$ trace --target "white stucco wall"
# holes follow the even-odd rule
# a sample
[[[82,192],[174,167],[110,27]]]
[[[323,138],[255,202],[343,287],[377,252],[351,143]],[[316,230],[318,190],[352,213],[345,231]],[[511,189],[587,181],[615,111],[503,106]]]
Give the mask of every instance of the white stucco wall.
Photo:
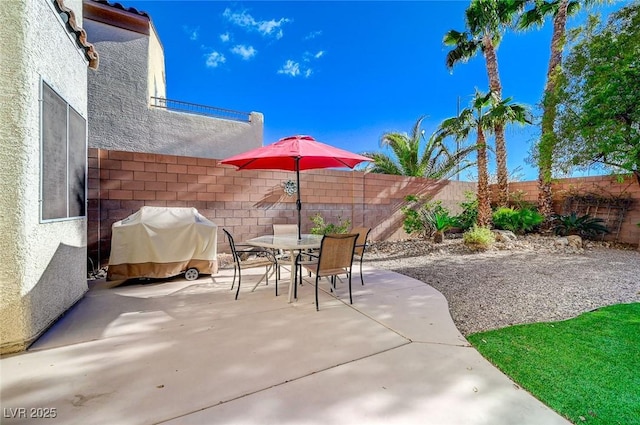
[[[149,44],[148,67],[148,92],[150,96],[162,98],[166,98],[166,85],[165,64],[164,51],[154,26],[151,23],[150,28]]]
[[[252,113],[250,123],[170,111],[149,106],[155,85],[149,78],[159,79],[164,73],[164,53],[151,25],[151,37],[88,19],[83,23],[90,42],[95,45],[100,55],[100,67],[97,72],[89,74],[89,147],[103,149],[190,156],[219,159],[261,146],[263,142],[263,116],[259,113]]]
[[[87,62],[50,0],[14,0],[0,2],[0,91],[2,98],[0,104],[0,193],[0,308],[0,353],[18,351],[25,348],[86,293],[86,218],[42,223],[40,219],[40,100],[41,80],[45,81],[84,117],[87,118]],[[82,23],[82,0],[65,0],[65,4],[75,12],[77,21]]]

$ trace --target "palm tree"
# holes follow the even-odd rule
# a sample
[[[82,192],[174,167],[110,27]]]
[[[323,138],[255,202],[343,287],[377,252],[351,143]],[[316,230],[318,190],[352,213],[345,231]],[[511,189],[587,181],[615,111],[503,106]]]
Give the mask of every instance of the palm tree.
[[[374,160],[366,166],[365,170],[369,172],[429,178],[438,180],[448,178],[460,170],[465,169],[475,164],[465,159],[473,151],[474,147],[463,148],[451,152],[444,143],[444,138],[435,133],[427,139],[421,129],[424,116],[418,119],[414,125],[411,134],[392,132],[385,133],[381,139],[380,146],[390,148],[393,156],[382,152],[366,152],[362,154]],[[425,143],[423,151],[421,143],[424,139]]]
[[[501,40],[503,30],[512,22],[516,13],[524,7],[525,0],[473,0],[466,11],[466,26],[469,31],[461,32],[451,30],[444,37],[444,44],[454,48],[448,52],[446,59],[446,66],[451,71],[457,62],[466,62],[481,51],[485,59],[490,89],[494,96],[500,101],[502,97],[502,88],[499,76],[496,50]],[[499,205],[506,205],[508,201],[508,183],[507,154],[503,124],[497,123],[494,130],[495,136],[495,148],[499,191],[498,200]]]
[[[498,124],[523,123],[530,123],[529,113],[524,106],[511,103],[511,98],[501,100],[491,92],[485,94],[476,90],[471,106],[462,110],[458,116],[447,119],[440,125],[439,132],[444,136],[452,136],[459,140],[465,140],[472,132],[476,133],[477,166],[478,170],[478,187],[477,191],[478,207],[477,225],[482,226],[489,226],[491,222],[492,211],[490,201],[490,194],[488,180],[488,166],[486,134],[493,134]]]
[[[538,210],[545,218],[548,224],[553,213],[552,202],[551,183],[554,154],[557,140],[554,128],[556,116],[557,101],[556,94],[557,80],[561,69],[563,48],[565,44],[567,18],[577,12],[582,4],[576,0],[532,0],[533,7],[521,15],[518,21],[517,28],[523,30],[528,29],[535,25],[542,26],[548,16],[553,16],[553,32],[551,42],[551,52],[547,72],[547,78],[543,98],[543,113],[541,127],[541,138],[537,146],[537,160],[539,169],[538,184]]]

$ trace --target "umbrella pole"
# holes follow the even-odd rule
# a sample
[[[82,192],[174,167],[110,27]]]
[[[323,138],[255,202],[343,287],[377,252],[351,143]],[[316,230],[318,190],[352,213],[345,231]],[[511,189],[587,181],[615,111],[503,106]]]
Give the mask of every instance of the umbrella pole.
[[[300,183],[300,172],[299,163],[300,159],[298,156],[295,160],[296,165],[297,191],[297,200],[296,204],[297,208],[298,224],[298,240],[301,240],[301,206]]]

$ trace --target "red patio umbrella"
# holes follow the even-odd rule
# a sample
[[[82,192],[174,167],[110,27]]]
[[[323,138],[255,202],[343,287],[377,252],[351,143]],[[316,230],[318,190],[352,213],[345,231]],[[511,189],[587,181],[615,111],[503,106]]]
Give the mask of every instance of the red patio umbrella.
[[[301,215],[300,184],[300,171],[311,169],[354,167],[364,161],[372,161],[369,158],[321,143],[310,136],[302,135],[297,135],[284,138],[272,144],[258,148],[224,159],[221,163],[237,166],[238,170],[249,169],[271,169],[296,171],[297,187],[298,237],[301,240]]]

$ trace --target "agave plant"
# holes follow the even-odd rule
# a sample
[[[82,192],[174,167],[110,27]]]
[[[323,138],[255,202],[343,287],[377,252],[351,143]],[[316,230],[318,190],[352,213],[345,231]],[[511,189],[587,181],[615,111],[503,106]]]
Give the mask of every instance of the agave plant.
[[[448,230],[456,225],[457,221],[454,217],[450,216],[448,210],[442,210],[438,211],[433,211],[425,215],[425,222],[433,229],[434,233],[433,235],[434,243],[439,243],[443,242],[444,238],[444,232]]]
[[[578,217],[577,212],[573,212],[568,215],[554,215],[554,231],[556,235],[564,236],[571,235],[579,235],[585,237],[594,237],[600,234],[605,234],[609,232],[602,219],[593,217],[587,214]]]

